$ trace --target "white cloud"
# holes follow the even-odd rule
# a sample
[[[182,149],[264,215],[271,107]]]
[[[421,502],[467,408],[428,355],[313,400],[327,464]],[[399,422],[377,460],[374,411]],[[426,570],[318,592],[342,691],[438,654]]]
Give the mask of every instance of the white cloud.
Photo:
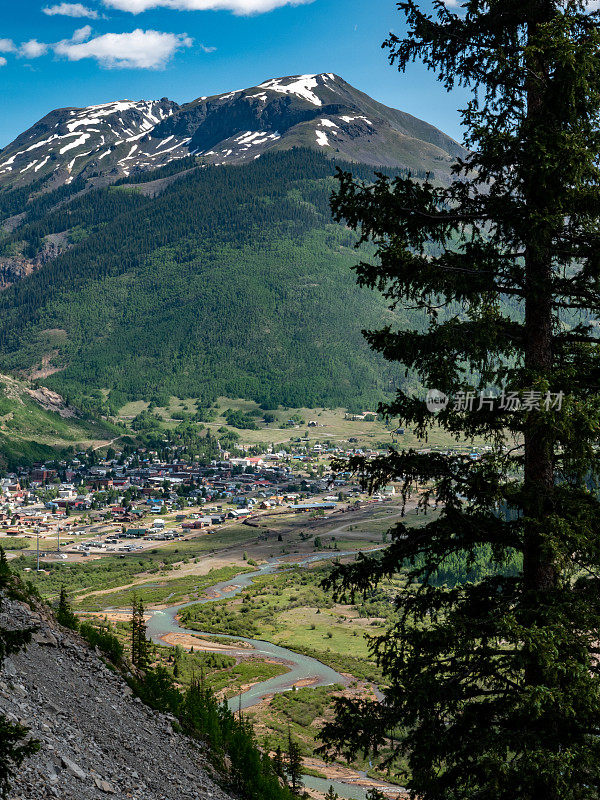
[[[97,11],[88,8],[80,3],[71,3],[63,2],[56,5],[43,8],[43,13],[49,16],[61,15],[76,18],[85,18],[98,19],[99,16]]]
[[[0,67],[5,66],[6,66],[7,62],[6,58],[2,57],[0,57]]]
[[[137,14],[156,7],[162,7],[180,10],[196,11],[213,10],[227,10],[239,15],[250,15],[268,12],[283,6],[296,6],[311,3],[315,0],[103,0],[105,5],[112,8]]]
[[[19,49],[19,55],[25,58],[37,58],[45,54],[48,49],[48,45],[44,43],[40,42],[35,39],[32,39],[22,44]]]
[[[13,41],[7,38],[0,38],[0,52],[15,52],[17,48]]]
[[[103,66],[109,68],[133,68],[154,69],[163,68],[178,49],[191,46],[194,41],[185,34],[176,34],[137,29],[129,33],[109,33],[87,40],[92,30],[87,27],[75,32],[73,39],[60,42],[53,46],[55,53],[75,62],[89,57],[95,59]]]
[[[87,25],[79,29],[76,29],[70,41],[70,42],[74,43],[78,43],[87,41],[91,35],[92,31],[91,26]]]

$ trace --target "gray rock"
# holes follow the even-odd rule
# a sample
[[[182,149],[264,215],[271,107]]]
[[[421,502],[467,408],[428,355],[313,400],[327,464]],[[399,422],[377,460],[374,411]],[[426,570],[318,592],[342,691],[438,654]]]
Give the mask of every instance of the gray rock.
[[[10,678],[16,678],[18,673],[14,664],[11,658],[7,658],[4,663],[4,671],[6,675]]]
[[[61,756],[61,762],[64,767],[81,780],[83,780],[87,777],[87,773],[80,767],[74,762],[65,756]]]
[[[98,778],[94,775],[94,780],[96,787],[105,793],[112,794],[116,794],[115,790],[110,783],[104,780]]]
[[[10,720],[27,719],[34,737],[41,741],[42,748],[22,765],[12,784],[11,793],[12,800],[44,800],[51,797],[60,800],[102,800],[111,796],[118,800],[232,800],[212,780],[203,764],[204,747],[172,730],[170,719],[133,700],[131,690],[120,676],[108,670],[98,657],[74,634],[66,630],[58,638],[45,608],[35,620],[26,605],[3,599],[4,626],[14,629],[37,626],[44,640],[7,659],[0,683],[0,712]],[[60,647],[53,646],[51,637],[60,642]]]
[[[49,628],[45,628],[37,631],[32,634],[32,640],[39,645],[57,647],[58,643],[56,638]]]

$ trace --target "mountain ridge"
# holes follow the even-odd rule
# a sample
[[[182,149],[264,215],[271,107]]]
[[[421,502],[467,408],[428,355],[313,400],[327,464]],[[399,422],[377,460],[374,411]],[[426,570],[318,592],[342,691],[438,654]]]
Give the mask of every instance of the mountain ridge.
[[[272,78],[254,87],[198,98],[181,105],[168,99],[131,101],[123,100],[80,108],[68,107],[51,111],[0,151],[0,187],[27,186],[43,178],[51,190],[82,177],[93,185],[122,179],[141,171],[151,170],[188,156],[196,156],[200,163],[219,165],[245,163],[271,150],[283,150],[301,146],[323,151],[328,156],[382,167],[403,168],[419,172],[434,171],[438,180],[446,180],[453,160],[465,152],[461,145],[430,124],[400,110],[384,106],[333,73]]]

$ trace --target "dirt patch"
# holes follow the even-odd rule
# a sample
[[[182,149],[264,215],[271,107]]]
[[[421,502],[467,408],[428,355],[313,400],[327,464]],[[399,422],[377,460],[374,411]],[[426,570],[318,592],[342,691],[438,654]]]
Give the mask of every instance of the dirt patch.
[[[62,339],[67,338],[67,332],[65,329],[57,328],[53,328],[51,329],[46,329],[40,332],[40,334],[55,338],[60,338]]]
[[[57,358],[58,354],[58,350],[53,350],[43,356],[40,364],[36,367],[31,368],[25,375],[31,380],[43,379],[57,372],[61,371],[65,367],[53,365],[53,359]]]
[[[166,177],[135,185],[135,191],[143,195],[151,197],[155,197],[164,191],[169,185],[192,172],[196,168],[192,168]]]
[[[165,643],[174,646],[178,645],[186,649],[194,648],[194,651],[211,652],[220,652],[244,658],[251,657],[254,653],[254,648],[250,645],[246,643],[240,643],[235,646],[223,644],[216,642],[207,640],[192,634],[178,633],[174,632],[163,635],[160,640]]]
[[[131,622],[132,612],[115,612],[109,611],[107,612],[86,612],[86,616],[91,616],[111,622]],[[150,613],[145,613],[144,618],[146,622],[150,619],[151,615]]]
[[[326,763],[316,758],[309,757],[303,759],[304,767],[316,771],[325,776],[325,780],[337,781],[345,783],[352,786],[357,786],[368,789],[373,788],[377,789],[383,793],[385,797],[394,800],[398,798],[408,798],[408,793],[402,787],[398,787],[362,775],[354,769],[337,764],[332,764]],[[315,792],[315,797],[322,796]]]
[[[205,597],[213,599],[217,599],[236,591],[239,590],[240,586],[235,584],[224,587],[219,591],[215,590],[205,591],[204,594]]]

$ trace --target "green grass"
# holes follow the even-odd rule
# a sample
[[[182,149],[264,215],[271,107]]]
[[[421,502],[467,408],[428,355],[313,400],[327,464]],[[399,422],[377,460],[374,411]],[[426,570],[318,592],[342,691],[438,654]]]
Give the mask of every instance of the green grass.
[[[33,540],[18,538],[5,537],[0,539],[0,547],[6,551],[15,551],[33,548],[34,544]]]
[[[258,635],[260,631],[256,624],[248,615],[228,608],[226,602],[216,602],[205,605],[197,605],[183,609],[180,615],[181,626],[209,633],[223,633],[232,636],[240,636],[250,638]]]
[[[322,744],[319,735],[324,722],[334,717],[334,696],[344,689],[340,686],[302,688],[296,691],[289,691],[273,696],[267,709],[249,710],[248,715],[255,725],[260,738],[264,740],[267,749],[275,751],[278,746],[285,752],[289,733],[298,744],[303,757],[314,757],[316,748]],[[365,772],[371,777],[401,784],[406,780],[406,762],[399,761],[389,772],[371,765],[369,760],[358,755],[352,762],[336,758],[337,763]],[[384,745],[379,754],[381,760],[389,754],[389,749]],[[305,768],[304,773],[324,777],[321,772]]]
[[[409,430],[402,437],[394,434],[395,424],[388,425],[382,420],[376,418],[373,422],[355,421],[344,418],[349,412],[344,408],[279,407],[270,412],[277,418],[275,422],[266,424],[262,421],[263,411],[255,401],[238,398],[218,397],[215,418],[202,424],[214,433],[227,424],[223,412],[228,409],[240,410],[245,413],[256,414],[254,418],[259,430],[235,429],[243,445],[271,444],[282,445],[299,438],[311,445],[330,442],[332,446],[372,448],[394,444],[401,448],[428,446],[434,449],[452,448],[469,452],[472,444],[465,442],[457,443],[448,433],[435,428],[430,432],[427,443],[417,437]],[[168,405],[156,407],[153,412],[159,417],[161,428],[170,429],[177,424],[171,421],[171,414],[192,409],[187,413],[194,413],[203,405],[198,398],[182,398],[171,396]],[[116,419],[126,424],[142,411],[148,408],[148,401],[128,402],[120,408]],[[293,415],[299,415],[307,423],[299,428],[285,428],[280,426]],[[317,422],[317,427],[308,427],[309,420]],[[308,433],[308,438],[304,439],[304,433]]]
[[[134,596],[143,602],[147,606],[166,604],[174,605],[192,599],[198,599],[206,589],[219,582],[230,580],[241,573],[254,571],[252,567],[232,566],[212,569],[206,575],[195,575],[160,580],[133,586],[123,590],[100,595],[92,595],[75,603],[76,610],[87,611],[100,611],[110,608],[127,608],[131,607]]]
[[[269,679],[286,673],[289,669],[282,664],[268,662],[258,658],[251,658],[238,660],[234,657],[218,653],[195,653],[183,652],[178,647],[176,655],[171,648],[168,658],[172,668],[177,663],[177,675],[176,680],[186,688],[193,679],[203,676],[205,683],[216,692],[224,691],[226,698],[239,693],[242,687]]]
[[[331,713],[332,693],[341,691],[343,687],[338,685],[329,687],[309,688],[304,688],[275,695],[270,702],[268,715],[260,715],[260,722],[268,728],[268,741],[270,749],[274,750],[279,746],[285,751],[287,742],[288,726],[294,740],[298,741],[303,756],[312,756],[316,747],[319,727],[315,724],[315,720],[322,719]]]
[[[36,460],[45,460],[54,459],[67,448],[82,449],[94,444],[107,443],[123,434],[123,428],[104,421],[75,416],[62,417],[57,411],[45,409],[30,393],[32,386],[26,381],[0,374],[0,468],[13,469],[18,466],[29,464]]]

